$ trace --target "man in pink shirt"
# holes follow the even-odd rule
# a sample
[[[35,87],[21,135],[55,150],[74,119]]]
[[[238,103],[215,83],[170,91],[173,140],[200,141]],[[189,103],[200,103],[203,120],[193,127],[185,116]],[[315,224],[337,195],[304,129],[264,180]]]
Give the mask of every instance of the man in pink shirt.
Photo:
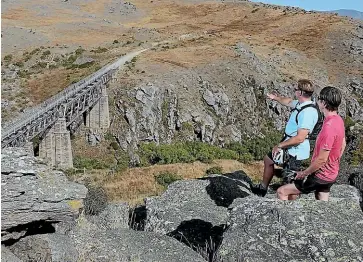
[[[306,170],[298,172],[297,173],[294,183],[285,185],[279,188],[277,192],[278,198],[282,200],[294,200],[302,193],[308,193],[315,192],[315,199],[327,201],[329,198],[330,187],[335,183],[339,170],[340,160],[346,146],[344,120],[336,113],[341,102],[341,93],[337,88],[328,86],[322,89],[318,98],[318,105],[320,110],[324,115],[325,119],[320,133],[317,138],[310,166]]]

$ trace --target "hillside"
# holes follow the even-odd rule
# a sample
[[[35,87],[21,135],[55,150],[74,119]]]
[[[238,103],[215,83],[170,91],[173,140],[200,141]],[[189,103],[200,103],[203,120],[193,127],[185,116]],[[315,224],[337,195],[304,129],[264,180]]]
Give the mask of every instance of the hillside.
[[[342,16],[344,16],[351,17],[351,18],[363,20],[363,12],[360,12],[356,10],[344,9],[340,9],[338,10],[328,11],[331,13],[337,13]]]

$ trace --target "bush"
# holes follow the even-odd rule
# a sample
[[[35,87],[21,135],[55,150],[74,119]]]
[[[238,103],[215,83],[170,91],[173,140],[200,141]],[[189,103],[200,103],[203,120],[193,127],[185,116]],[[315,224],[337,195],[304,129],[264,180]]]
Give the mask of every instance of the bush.
[[[38,63],[30,67],[33,69],[39,69],[46,68],[47,64],[46,62],[38,62]]]
[[[85,184],[88,189],[88,191],[86,197],[84,200],[84,211],[86,215],[97,215],[103,211],[106,208],[107,204],[107,196],[105,190],[101,187],[97,187],[89,184]]]
[[[77,56],[82,54],[82,53],[86,50],[81,47],[80,47],[76,49],[75,52],[75,53]]]
[[[351,165],[356,166],[358,166],[363,163],[363,138],[361,138],[357,146],[357,148],[353,151],[352,152]]]
[[[243,147],[245,147],[252,156],[254,160],[262,160],[267,153],[271,150],[273,146],[277,145],[280,142],[281,138],[281,134],[277,132],[269,132],[264,135],[264,137],[260,137],[251,139],[244,139],[242,143],[241,143]]]
[[[91,169],[103,169],[108,168],[111,166],[97,159],[96,159],[77,157],[78,156],[74,157],[74,167],[77,168],[84,169],[82,168]]]
[[[110,143],[110,146],[115,150],[119,150],[120,148],[119,144],[116,142],[114,141]]]
[[[20,61],[17,62],[13,64],[16,66],[21,67],[25,66],[24,65],[24,63]]]
[[[43,56],[47,56],[51,54],[50,50],[47,50],[43,52],[42,55]]]
[[[350,117],[348,115],[344,120],[345,129],[347,130],[351,129],[349,128],[355,125],[355,124],[354,120]]]
[[[206,170],[206,174],[208,175],[215,174],[222,174],[222,167],[218,166],[213,166],[215,167],[212,167]]]
[[[40,48],[37,48],[33,50],[30,52],[30,55],[33,55],[39,52],[40,50]]]
[[[98,47],[97,49],[91,50],[91,52],[97,53],[101,53],[109,51],[107,50],[109,49],[105,48]]]
[[[120,42],[117,40],[115,40],[114,39],[113,44],[116,44]]]
[[[155,179],[158,184],[166,188],[168,185],[176,181],[181,180],[182,180],[182,177],[174,173],[173,173],[166,171],[167,172],[162,172],[156,175],[155,174]]]
[[[12,60],[13,56],[10,54],[5,56],[4,57],[4,61],[9,62]]]

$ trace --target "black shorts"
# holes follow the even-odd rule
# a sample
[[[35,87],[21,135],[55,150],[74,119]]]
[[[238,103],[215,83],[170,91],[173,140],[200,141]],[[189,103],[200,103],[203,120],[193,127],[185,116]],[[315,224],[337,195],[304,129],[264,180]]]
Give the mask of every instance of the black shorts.
[[[311,174],[306,179],[299,180],[295,180],[294,183],[296,187],[301,193],[306,194],[313,192],[326,192],[326,193],[330,192],[330,190],[331,186],[336,182],[330,182],[319,179],[315,174]]]
[[[302,169],[302,160],[297,160],[295,156],[288,155],[286,163],[283,166],[283,168],[285,168],[289,170],[297,171],[301,171]],[[273,161],[272,152],[270,152],[266,155]]]

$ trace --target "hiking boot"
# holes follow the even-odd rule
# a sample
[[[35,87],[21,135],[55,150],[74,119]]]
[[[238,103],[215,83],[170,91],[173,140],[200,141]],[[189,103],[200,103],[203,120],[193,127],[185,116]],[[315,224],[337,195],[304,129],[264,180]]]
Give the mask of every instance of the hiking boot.
[[[267,192],[267,188],[265,188],[260,184],[256,184],[258,185],[252,185],[251,188],[252,193],[253,193],[259,196],[263,197],[265,196]]]

